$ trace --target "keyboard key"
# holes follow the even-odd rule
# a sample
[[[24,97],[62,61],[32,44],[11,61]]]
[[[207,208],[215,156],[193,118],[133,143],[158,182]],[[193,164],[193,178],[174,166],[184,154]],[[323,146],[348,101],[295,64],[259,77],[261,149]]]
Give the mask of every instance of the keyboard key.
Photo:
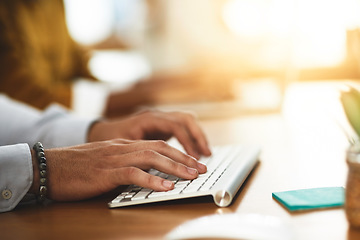
[[[184,193],[194,192],[198,191],[198,190],[204,183],[209,176],[210,172],[209,174],[205,174],[199,175],[199,177],[190,182],[186,187],[183,192]]]
[[[200,186],[197,184],[190,184],[181,192],[184,193],[189,193],[196,192],[199,188]]]
[[[148,197],[149,199],[168,195],[170,194],[167,192],[157,192],[155,191],[151,193]]]
[[[145,188],[142,189],[142,190],[137,193],[137,194],[133,196],[132,200],[142,200],[146,198],[152,191],[153,193],[153,190]]]
[[[170,175],[160,172],[157,176],[161,177],[162,178],[167,179],[169,176]]]
[[[171,175],[169,175],[167,179],[168,180],[173,182],[175,183],[180,179],[178,177]]]
[[[167,192],[169,195],[178,194],[182,193],[181,192],[184,188],[184,186],[176,186],[174,189]]]

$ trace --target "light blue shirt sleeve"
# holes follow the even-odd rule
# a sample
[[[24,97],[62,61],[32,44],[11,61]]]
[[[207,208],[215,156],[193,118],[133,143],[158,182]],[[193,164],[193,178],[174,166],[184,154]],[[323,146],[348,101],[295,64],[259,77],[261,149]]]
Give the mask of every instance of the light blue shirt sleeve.
[[[0,94],[0,146],[21,143],[26,143],[32,146],[38,141],[42,142],[45,148],[49,148],[69,146],[86,143],[88,130],[94,119],[83,119],[70,113],[64,108],[59,105],[53,104],[43,112],[23,104],[10,99],[5,96]]]
[[[27,144],[16,144],[18,145],[0,146],[0,194],[1,192],[0,201],[0,212],[4,212],[9,211],[16,207],[26,194],[31,186],[33,179],[33,169],[31,155],[29,147]]]

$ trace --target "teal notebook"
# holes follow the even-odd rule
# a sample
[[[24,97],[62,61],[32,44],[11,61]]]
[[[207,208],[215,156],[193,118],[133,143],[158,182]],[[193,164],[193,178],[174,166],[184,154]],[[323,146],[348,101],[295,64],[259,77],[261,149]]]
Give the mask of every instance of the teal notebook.
[[[326,208],[335,207],[339,207],[344,205],[345,197],[345,189],[342,187],[327,187],[323,188],[318,188],[304,189],[272,193],[273,198],[275,199],[283,205],[290,211],[310,210]]]

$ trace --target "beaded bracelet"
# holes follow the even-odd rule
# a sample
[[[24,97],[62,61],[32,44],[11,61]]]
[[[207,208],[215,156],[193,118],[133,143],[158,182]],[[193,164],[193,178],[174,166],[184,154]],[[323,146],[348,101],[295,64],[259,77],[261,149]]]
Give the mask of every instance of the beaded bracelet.
[[[45,154],[43,146],[40,142],[38,142],[33,146],[34,152],[35,150],[37,161],[38,159],[40,178],[39,193],[37,197],[38,202],[41,203],[46,199],[47,189],[47,181],[46,177],[47,173],[46,168],[46,161]]]

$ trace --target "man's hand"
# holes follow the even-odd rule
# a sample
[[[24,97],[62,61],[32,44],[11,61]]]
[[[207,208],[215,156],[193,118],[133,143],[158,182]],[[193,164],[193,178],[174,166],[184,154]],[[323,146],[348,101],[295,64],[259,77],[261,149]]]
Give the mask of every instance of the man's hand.
[[[144,187],[153,189],[157,191],[167,191],[173,189],[175,183],[156,176],[151,175],[145,171],[153,168],[165,173],[177,176],[186,179],[193,179],[197,177],[199,173],[206,173],[206,166],[200,163],[195,159],[170,146],[165,142],[160,140],[154,141],[135,141],[120,139],[106,141],[89,143],[71,147],[52,149],[46,149],[45,153],[47,160],[47,173],[48,197],[53,200],[66,201],[80,200],[96,196],[109,191],[121,185],[135,184]],[[34,182],[30,192],[38,192],[39,176],[36,161],[34,158]]]
[[[89,132],[88,138],[89,142],[105,140],[117,138],[123,138],[133,140],[167,140],[173,136],[177,138],[184,148],[187,153],[196,158],[198,158],[202,155],[209,156],[211,154],[205,135],[197,123],[195,117],[191,114],[179,112],[174,112],[168,113],[156,111],[145,111],[121,120],[101,121],[93,125]]]

